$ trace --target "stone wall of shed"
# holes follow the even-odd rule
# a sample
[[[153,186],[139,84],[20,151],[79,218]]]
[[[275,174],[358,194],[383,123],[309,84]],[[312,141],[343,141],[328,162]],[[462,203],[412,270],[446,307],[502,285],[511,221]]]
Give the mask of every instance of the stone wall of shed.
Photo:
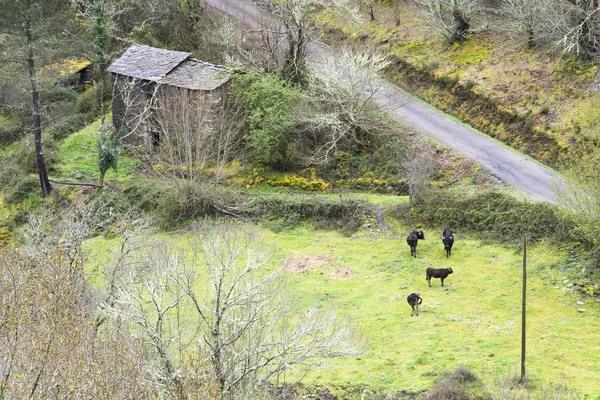
[[[160,140],[171,140],[184,130],[194,130],[200,135],[213,135],[219,128],[219,120],[222,110],[224,94],[228,85],[224,85],[215,90],[209,91],[194,90],[165,85],[159,86],[155,93],[156,97],[151,101],[152,90],[148,90],[149,81],[133,81],[129,78],[121,75],[115,75],[115,94],[112,105],[114,130],[118,130],[123,124],[124,132],[123,146],[128,147],[135,147],[149,153],[156,150],[155,147],[161,143],[157,141],[156,135],[160,135]],[[141,121],[140,116],[150,103],[154,104],[152,113]]]
[[[173,141],[182,136],[193,134],[203,138],[208,142],[219,128],[219,119],[222,113],[221,107],[223,94],[221,90],[207,91],[200,91],[168,86],[162,86],[159,91],[152,124],[160,133],[161,141],[168,140]]]
[[[148,128],[148,124],[151,120],[151,113],[147,110],[151,105],[154,83],[146,81],[134,79],[120,75],[113,75],[115,88],[112,106],[113,116],[113,129],[117,132],[122,129],[123,144],[126,146],[135,146],[145,143]]]

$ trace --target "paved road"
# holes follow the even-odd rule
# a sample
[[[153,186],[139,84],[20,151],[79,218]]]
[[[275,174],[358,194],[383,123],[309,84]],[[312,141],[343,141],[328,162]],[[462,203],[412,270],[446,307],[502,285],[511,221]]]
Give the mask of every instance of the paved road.
[[[523,155],[480,134],[427,105],[410,98],[403,92],[392,85],[385,83],[382,94],[374,98],[376,102],[394,118],[406,125],[467,157],[479,162],[491,173],[503,181],[515,187],[534,200],[556,202],[556,198],[551,188],[553,181],[564,182],[562,177],[532,161]],[[263,13],[253,5],[242,0],[205,0],[209,5],[245,22],[249,26],[257,28]],[[310,63],[321,63],[335,56],[323,46],[316,46],[311,53]]]

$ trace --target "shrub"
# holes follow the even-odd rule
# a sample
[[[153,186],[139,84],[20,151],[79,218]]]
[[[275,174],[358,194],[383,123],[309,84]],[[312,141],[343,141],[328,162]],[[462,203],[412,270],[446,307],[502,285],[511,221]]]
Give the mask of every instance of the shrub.
[[[274,76],[258,71],[251,71],[245,74],[237,75],[234,79],[234,94],[244,107],[246,111],[246,115],[251,131],[247,139],[248,153],[249,159],[254,162],[263,164],[278,169],[286,166],[290,159],[292,151],[292,136],[297,124],[294,114],[295,109],[303,97],[302,93],[285,81]]]
[[[439,385],[430,392],[428,394],[425,398],[425,400],[470,400],[471,398],[468,394],[463,386],[459,384],[451,382],[446,382],[446,383]]]
[[[26,175],[22,168],[10,161],[9,157],[0,157],[0,188],[4,191],[8,187],[14,185],[16,181]]]
[[[19,203],[28,198],[30,194],[38,190],[40,186],[37,178],[27,175],[23,169],[5,158],[0,160],[2,166],[0,172],[0,187],[4,201],[8,204],[12,204]]]
[[[381,180],[389,180],[396,179],[401,168],[399,161],[404,159],[409,147],[408,143],[395,134],[397,132],[393,131],[393,133],[382,132],[375,135],[370,135],[368,142],[368,149],[363,148],[352,141],[348,142],[347,151],[337,151],[324,163],[317,167],[319,175],[331,181],[350,180],[369,175],[378,177]]]
[[[265,182],[269,185],[275,187],[285,187],[302,190],[311,191],[324,192],[329,189],[329,184],[328,184],[322,180],[315,177],[307,178],[300,176],[286,174],[281,177],[265,177],[260,174],[260,172],[254,172],[250,182],[250,184],[259,184]]]
[[[10,189],[3,192],[3,197],[5,202],[9,204],[21,203],[33,193],[40,190],[40,184],[38,179],[30,176],[26,176],[21,180],[18,181],[15,186]]]
[[[164,228],[173,227],[180,223],[191,219],[205,217],[211,217],[235,214],[237,201],[235,193],[230,190],[212,185],[201,185],[197,183],[188,181],[178,181],[173,184],[170,189],[163,193],[158,202],[158,222]]]
[[[106,104],[110,99],[112,94],[108,82],[103,91],[101,84],[96,85],[86,91],[79,96],[76,107],[78,113],[85,114],[86,122],[91,123],[101,114],[102,108],[102,104]],[[104,110],[108,110],[107,106]]]
[[[24,127],[21,121],[20,116],[11,114],[5,115],[0,114],[0,143],[8,143],[12,142],[18,138],[24,131]]]
[[[122,192],[126,200],[134,207],[142,211],[152,211],[157,210],[160,204],[161,197],[166,190],[162,187],[154,182],[150,181],[145,181],[143,182],[135,182],[124,188]]]
[[[452,374],[448,379],[448,381],[452,381],[462,383],[468,383],[477,381],[477,376],[471,371],[467,368],[463,366],[459,366]]]
[[[365,178],[357,178],[359,179],[345,180],[340,180],[335,182],[334,186],[337,190],[341,188],[360,191],[365,191],[381,193],[393,193],[399,195],[408,195],[408,185],[405,178],[397,180],[384,180]]]
[[[76,92],[70,89],[63,86],[52,84],[45,85],[41,85],[39,93],[40,97],[40,102],[44,104],[62,102],[66,102],[75,103],[77,98]]]
[[[37,172],[36,153],[34,139],[33,135],[27,135],[20,140],[15,146],[15,150],[13,154],[13,162],[20,166],[28,173],[32,173]],[[58,145],[52,136],[50,136],[48,132],[43,132],[42,139],[45,161],[48,172],[52,172],[54,166],[58,161]]]
[[[49,135],[56,140],[61,140],[72,134],[76,132],[85,126],[85,117],[81,114],[72,114],[59,119],[48,126],[46,130]]]
[[[349,232],[357,230],[367,213],[367,207],[364,202],[352,199],[334,198],[299,195],[271,195],[254,198],[245,211],[254,218],[265,218],[273,220],[278,219],[283,221],[285,225],[293,226],[302,221],[311,221],[321,228],[336,228]]]

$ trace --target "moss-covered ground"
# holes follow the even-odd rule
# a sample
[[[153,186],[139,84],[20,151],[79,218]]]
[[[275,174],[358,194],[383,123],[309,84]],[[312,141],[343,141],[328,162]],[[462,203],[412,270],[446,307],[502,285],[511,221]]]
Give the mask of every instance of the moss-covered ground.
[[[418,242],[418,258],[411,258],[405,239],[408,230],[389,221],[395,233],[363,228],[351,237],[335,232],[301,228],[275,233],[253,225],[262,244],[273,251],[271,268],[284,267],[298,259],[317,260],[310,271],[296,274],[287,273],[292,287],[301,300],[299,309],[317,304],[323,307],[334,307],[353,318],[358,324],[367,344],[365,354],[334,360],[329,367],[306,377],[304,383],[327,386],[340,398],[347,398],[347,388],[368,387],[377,391],[418,392],[432,387],[442,373],[463,364],[480,376],[490,377],[517,370],[520,358],[521,274],[522,254],[498,244],[484,243],[472,236],[464,236],[458,231],[452,257],[446,259],[440,237],[441,229],[425,229],[426,240]],[[570,290],[560,270],[549,266],[565,259],[567,250],[541,243],[528,249],[528,373],[533,380],[562,382],[590,398],[600,398],[600,303],[590,298],[582,298]],[[437,279],[427,286],[424,273],[427,267],[443,268],[452,267],[455,272],[446,279],[443,289]],[[419,292],[423,299],[420,316],[411,318],[406,296],[412,292]],[[97,238],[89,243],[89,255],[104,253],[110,242]],[[158,234],[161,239],[184,243],[187,233]]]

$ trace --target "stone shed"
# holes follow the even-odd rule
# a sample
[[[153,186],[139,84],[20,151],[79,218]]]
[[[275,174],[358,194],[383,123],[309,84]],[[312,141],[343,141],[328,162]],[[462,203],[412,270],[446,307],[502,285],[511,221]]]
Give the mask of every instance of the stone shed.
[[[78,90],[83,90],[87,84],[89,84],[93,82],[95,78],[95,72],[91,61],[83,59],[69,59],[54,63],[46,66],[41,69],[39,75],[41,81],[49,82],[66,87],[69,87]]]
[[[135,44],[129,47],[122,55],[109,66],[108,71],[112,73],[116,89],[112,107],[114,128],[121,131],[127,143],[147,144],[151,147],[158,146],[170,130],[178,129],[178,121],[188,121],[189,117],[173,118],[186,113],[195,112],[194,129],[201,129],[204,134],[214,129],[212,116],[223,101],[223,95],[231,76],[224,67],[215,65],[192,58],[189,52],[174,51]],[[197,118],[197,114],[202,114],[202,118]]]

